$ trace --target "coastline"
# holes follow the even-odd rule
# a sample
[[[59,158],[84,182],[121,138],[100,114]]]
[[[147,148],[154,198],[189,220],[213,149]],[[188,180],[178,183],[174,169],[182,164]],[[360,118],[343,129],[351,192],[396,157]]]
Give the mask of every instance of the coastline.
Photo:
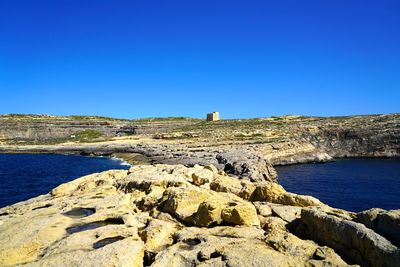
[[[62,144],[54,145],[23,145],[25,146],[0,145],[0,153],[5,154],[53,154],[74,155],[106,157],[113,157],[118,158],[132,164],[138,163],[143,164],[159,163],[161,164],[171,159],[170,155],[159,156],[165,149],[165,145],[161,144],[133,144],[129,143],[123,144],[119,143],[115,145],[109,142],[106,143],[69,144],[67,145]],[[297,154],[293,153],[289,153],[278,158],[268,159],[273,166],[281,166],[308,163],[322,163],[334,161],[342,159],[363,158],[400,158],[400,153],[394,152],[373,152],[365,154],[361,152],[355,153],[345,153],[333,155],[328,155],[328,153],[320,151],[311,152],[298,150]],[[178,145],[169,145],[168,149],[170,153],[181,151],[185,148]],[[180,158],[182,163],[186,164],[185,158]],[[198,158],[199,163],[203,160],[200,156]],[[196,154],[192,153],[191,157],[195,158]],[[219,151],[209,151],[217,154]],[[239,149],[231,146],[232,150]],[[252,153],[256,150],[252,148]],[[202,152],[208,152],[203,149]],[[212,150],[216,150],[214,147]]]
[[[210,261],[213,251],[219,251],[218,260],[230,262],[231,257],[238,257],[235,266],[248,266],[262,260],[270,265],[272,260],[279,260],[271,266],[293,265],[338,266],[357,264],[364,266],[395,266],[400,259],[397,246],[400,242],[397,235],[400,230],[396,223],[400,218],[400,211],[386,211],[378,209],[355,213],[330,207],[313,197],[289,193],[276,183],[239,180],[226,174],[212,166],[185,167],[181,165],[135,165],[128,170],[110,171],[88,175],[60,185],[47,194],[0,209],[0,239],[9,241],[0,243],[0,264],[6,266],[26,263],[34,266],[49,265],[56,266],[66,261],[70,263],[87,262],[103,265],[119,265],[127,259],[136,266],[163,266],[168,262],[181,266],[187,260],[198,263]],[[248,258],[248,245],[258,256]],[[374,224],[375,219],[381,221],[378,225]],[[209,266],[216,265],[212,260]],[[200,254],[207,258],[198,258]]]
[[[0,152],[23,153],[77,154],[81,155],[115,157],[132,164],[129,171],[109,171],[85,176],[61,185],[48,194],[0,209],[0,238],[8,241],[0,245],[0,265],[30,264],[34,266],[47,265],[59,265],[63,262],[124,266],[124,262],[138,266],[164,266],[168,263],[179,266],[190,262],[205,266],[225,265],[234,266],[246,266],[267,263],[271,266],[348,266],[355,263],[364,266],[395,266],[400,260],[399,246],[400,242],[400,210],[388,211],[377,209],[356,213],[330,207],[313,197],[288,192],[278,183],[275,165],[321,162],[350,157],[398,157],[400,153],[400,114],[389,115],[357,116],[340,118],[288,117],[262,120],[224,121],[212,123],[196,122],[179,129],[161,131],[156,134],[116,137],[103,141],[32,145],[17,145],[11,140],[0,145]],[[148,124],[154,132],[160,130]]]
[[[129,169],[131,166],[121,159],[106,157],[93,157],[68,154],[0,154],[0,178],[2,186],[0,192],[0,207],[4,207],[22,201],[47,193],[53,188],[60,184],[69,182],[82,176],[113,169]]]

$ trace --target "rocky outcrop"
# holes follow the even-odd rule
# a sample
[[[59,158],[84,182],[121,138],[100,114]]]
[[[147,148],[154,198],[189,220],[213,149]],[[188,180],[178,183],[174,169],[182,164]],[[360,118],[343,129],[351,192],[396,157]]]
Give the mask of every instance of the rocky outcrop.
[[[227,173],[243,178],[247,178],[251,181],[276,181],[277,175],[275,170],[268,160],[259,155],[241,150],[231,150],[231,151],[224,153],[217,154],[216,157],[218,163],[224,166],[223,170]]]
[[[302,237],[311,239],[316,241],[317,243],[331,247],[341,255],[350,263],[356,263],[362,266],[397,266],[400,261],[400,250],[389,241],[372,230],[359,223],[334,216],[321,211],[313,210],[303,209],[301,213],[300,222],[295,231]]]
[[[54,190],[48,195],[43,196],[3,209],[1,213],[1,234],[0,265],[7,266],[27,263],[31,266],[60,266],[66,263],[71,266],[98,266],[125,265],[142,266],[144,244],[137,234],[137,229],[144,226],[144,219],[141,215],[133,213],[131,209],[130,197],[126,195],[115,194],[115,188],[111,185],[119,177],[126,175],[126,171],[110,171],[104,173],[87,176],[74,181],[69,184],[64,184]]]
[[[211,166],[196,166],[189,168],[182,165],[137,165],[126,171],[110,171],[86,176],[59,186],[46,195],[0,209],[0,265],[58,266],[67,264],[73,266],[263,266],[348,266],[332,248],[321,246],[310,240],[301,239],[287,230],[291,212],[289,207],[302,210],[303,201],[298,202],[281,196],[287,194],[282,188],[275,190],[276,184],[267,182],[257,183],[233,178]],[[318,202],[308,202],[313,209],[335,212],[334,210]],[[244,191],[255,191],[262,186],[264,194],[257,195],[257,201],[253,201]],[[270,204],[269,200],[281,202],[279,206]],[[287,211],[277,209],[288,206]],[[291,195],[296,199],[303,197]]]
[[[303,207],[312,206],[326,206],[314,197],[299,195],[287,192],[282,186],[276,183],[268,182],[263,182],[253,183],[248,181],[233,179],[227,176],[217,176],[209,186],[213,190],[219,192],[226,192],[234,194],[244,199],[258,202],[266,201],[273,203]]]
[[[331,156],[322,149],[308,142],[292,140],[287,142],[272,144],[261,146],[260,151],[269,162],[274,165],[286,165],[303,163],[316,162],[325,162],[332,161],[333,157]]]
[[[335,120],[336,124],[328,123],[325,125],[320,125],[318,129],[312,133],[303,133],[303,137],[316,147],[324,151],[333,157],[339,158],[346,157],[387,157],[400,156],[400,117],[397,113],[392,115],[361,116],[347,117],[340,117]]]
[[[394,210],[388,211],[381,209],[371,209],[366,211],[358,213],[356,217],[355,221],[363,224],[367,227],[373,230],[386,238],[398,246],[400,245],[400,210]]]

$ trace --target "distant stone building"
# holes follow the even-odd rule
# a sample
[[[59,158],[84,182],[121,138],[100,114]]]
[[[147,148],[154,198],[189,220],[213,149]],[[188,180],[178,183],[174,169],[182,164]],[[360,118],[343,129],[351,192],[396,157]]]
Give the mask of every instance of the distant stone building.
[[[207,116],[207,121],[219,121],[220,119],[219,112],[211,112],[213,113],[208,113]]]

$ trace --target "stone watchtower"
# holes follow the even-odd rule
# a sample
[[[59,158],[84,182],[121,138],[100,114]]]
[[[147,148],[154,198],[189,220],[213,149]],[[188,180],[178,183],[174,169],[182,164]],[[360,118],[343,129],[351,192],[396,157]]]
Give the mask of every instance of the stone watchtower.
[[[208,113],[207,116],[207,121],[219,121],[220,119],[219,112],[211,112],[213,113]]]

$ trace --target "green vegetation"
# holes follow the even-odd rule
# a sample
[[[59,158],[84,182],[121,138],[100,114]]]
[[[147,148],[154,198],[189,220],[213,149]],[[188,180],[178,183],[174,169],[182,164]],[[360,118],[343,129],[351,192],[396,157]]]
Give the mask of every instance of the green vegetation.
[[[74,120],[86,121],[89,120],[97,120],[114,121],[130,121],[126,119],[120,119],[108,117],[100,116],[88,116],[76,115],[72,115],[67,117]]]
[[[75,133],[76,134],[70,137],[74,139],[75,140],[81,142],[91,141],[95,139],[97,139],[103,136],[103,133],[97,131],[95,130],[89,129],[87,130],[86,130]]]
[[[0,117],[14,119],[12,118],[17,119],[34,118],[49,118],[53,117],[53,116],[37,114],[2,114]]]
[[[271,118],[276,121],[283,120],[285,119],[282,117],[280,117],[272,116]]]
[[[23,119],[27,120],[32,119],[38,119],[59,120],[71,120],[88,121],[93,120],[112,121],[130,121],[126,119],[120,119],[108,117],[98,116],[83,116],[79,115],[65,116],[54,116],[50,115],[34,114],[3,114],[1,115],[0,116],[1,118],[14,119]]]
[[[131,120],[134,122],[155,122],[159,121],[160,122],[177,121],[187,121],[192,122],[201,121],[201,119],[192,118],[186,117],[156,117],[152,118],[144,118]]]
[[[107,136],[100,132],[89,129],[91,130],[86,130],[78,132],[73,135],[69,137],[49,138],[45,139],[5,139],[1,140],[4,144],[11,145],[16,145],[14,144],[23,145],[55,145],[67,142],[72,142],[70,141],[82,143],[89,142],[99,142],[111,140],[111,138]]]
[[[66,142],[71,141],[71,138],[54,138],[50,139],[44,139],[40,140],[32,139],[6,139],[2,140],[3,143],[7,145],[55,145]]]

